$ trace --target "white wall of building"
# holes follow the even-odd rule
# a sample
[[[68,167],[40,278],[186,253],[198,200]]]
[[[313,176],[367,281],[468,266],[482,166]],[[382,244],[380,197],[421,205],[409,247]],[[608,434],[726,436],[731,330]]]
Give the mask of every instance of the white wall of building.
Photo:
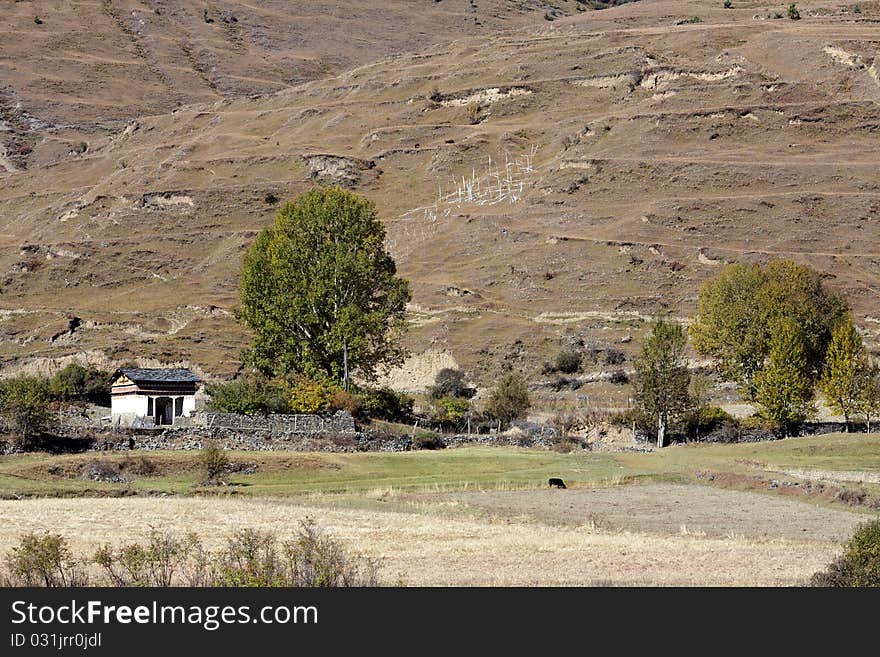
[[[122,395],[112,395],[111,400],[111,414],[112,422],[121,426],[130,426],[137,420],[141,420],[145,418],[154,418],[156,413],[156,398],[170,398],[174,400],[182,397],[182,417],[190,417],[196,410],[196,401],[194,395],[142,395],[133,393]],[[149,401],[153,398],[152,413],[148,413],[149,407]]]

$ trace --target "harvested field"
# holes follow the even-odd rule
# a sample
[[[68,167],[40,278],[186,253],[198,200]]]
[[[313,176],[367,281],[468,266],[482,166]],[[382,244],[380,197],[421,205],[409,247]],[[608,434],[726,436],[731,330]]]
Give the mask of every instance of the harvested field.
[[[408,585],[666,585],[799,585],[839,551],[839,539],[864,516],[853,513],[827,510],[805,504],[695,486],[670,487],[636,486],[596,490],[559,491],[554,501],[546,491],[521,491],[478,494],[464,498],[489,495],[492,513],[477,512],[457,499],[438,500],[425,496],[395,500],[394,510],[340,508],[332,495],[307,500],[156,498],[23,500],[0,502],[5,531],[0,536],[0,551],[6,552],[22,532],[50,530],[69,536],[75,550],[89,552],[102,543],[141,539],[152,529],[200,532],[208,545],[215,545],[232,530],[249,526],[291,534],[299,520],[308,515],[355,550],[382,560],[383,579],[389,583],[401,581]],[[633,528],[649,518],[651,511],[642,508],[649,492],[671,494],[666,511],[656,501],[651,508],[658,519],[639,532],[614,529],[584,519],[559,522],[560,499],[588,499],[616,510],[607,517],[625,526],[620,519],[634,515]],[[765,535],[736,533],[745,528],[739,517],[751,503]],[[714,527],[706,523],[710,508],[720,503],[732,504],[736,514],[722,513]],[[549,521],[540,523],[522,511],[527,509]]]
[[[438,500],[453,500],[495,516],[506,518],[524,518],[550,525],[579,526],[590,524],[601,530],[640,532],[655,534],[688,533],[713,537],[737,536],[752,539],[776,539],[843,542],[863,516],[840,510],[823,508],[774,496],[702,486],[659,483],[588,489],[466,492],[437,496]]]

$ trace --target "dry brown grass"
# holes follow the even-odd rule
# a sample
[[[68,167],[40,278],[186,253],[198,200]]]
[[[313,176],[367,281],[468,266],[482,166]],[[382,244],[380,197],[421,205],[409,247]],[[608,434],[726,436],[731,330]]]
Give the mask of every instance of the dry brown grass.
[[[671,535],[653,535],[578,527],[545,526],[522,519],[484,519],[423,507],[418,513],[331,508],[311,504],[266,499],[222,500],[129,498],[115,499],[32,500],[0,502],[0,515],[4,520],[4,530],[0,538],[0,551],[6,552],[22,532],[51,529],[69,537],[77,550],[90,551],[106,541],[117,542],[144,538],[151,527],[181,531],[194,530],[203,535],[208,546],[214,545],[232,530],[245,527],[292,532],[299,520],[310,514],[320,525],[354,549],[383,561],[382,574],[384,581],[402,579],[407,585],[588,585],[596,583],[665,585],[792,585],[804,582],[836,553],[837,544],[827,541],[759,540],[738,537],[712,538],[684,531]]]
[[[93,52],[94,34],[107,34],[99,50],[111,60],[132,58],[129,38],[95,4],[64,10],[37,29],[28,3],[9,3],[6,80],[21,96],[23,108],[42,120],[57,115],[63,124],[88,120],[82,104],[93,98],[101,118],[134,108],[140,128],[123,135],[121,121],[102,134],[27,134],[34,147],[27,171],[0,174],[0,271],[5,272],[0,330],[0,353],[8,373],[18,367],[55,368],[70,354],[157,363],[187,362],[209,375],[232,375],[247,335],[233,318],[241,253],[278,210],[266,194],[285,200],[316,183],[303,156],[327,152],[377,163],[354,188],[377,203],[400,273],[413,283],[411,348],[418,354],[430,347],[446,352],[482,386],[490,385],[503,363],[538,378],[540,364],[571,337],[611,345],[631,335],[623,350],[634,353],[646,318],[663,305],[681,318],[693,314],[697,288],[724,262],[789,257],[834,276],[829,285],[847,294],[869,346],[878,343],[875,290],[879,284],[876,174],[880,147],[875,126],[880,87],[867,70],[841,61],[873,62],[878,5],[866,3],[859,22],[838,2],[817,0],[802,21],[751,19],[780,8],[767,0],[730,12],[717,0],[669,0],[635,3],[547,23],[540,12],[501,11],[498,0],[479,3],[480,27],[462,24],[461,3],[390,3],[380,12],[339,0],[340,13],[316,10],[307,21],[290,12],[241,8],[241,29],[255,18],[271,28],[272,53],[230,50],[220,27],[187,10],[186,28],[207,58],[201,64],[221,90],[276,89],[282,82],[266,71],[301,47],[339,53],[325,73],[399,48],[418,49],[432,40],[449,44],[432,52],[400,55],[267,97],[167,110],[178,98],[214,101],[220,93],[180,63],[170,11],[143,26],[143,42],[170,37],[162,53],[149,50],[139,65],[97,69],[75,57],[53,63],[56,81],[48,94],[40,58],[72,33],[85,52]],[[423,214],[455,180],[528,153],[538,147],[520,202],[489,205],[469,202],[441,208],[436,222]],[[464,98],[493,89],[529,87],[530,93],[488,100],[479,125],[470,125],[461,106],[429,105],[426,97],[436,85],[446,98]],[[576,393],[598,408],[626,402],[624,387],[592,383]],[[346,25],[378,44],[379,50],[356,48]],[[90,142],[86,154],[69,157],[67,139]],[[71,312],[84,320],[74,334],[64,334]],[[704,22],[676,27],[677,20],[696,15]],[[165,72],[171,93],[154,72]]]

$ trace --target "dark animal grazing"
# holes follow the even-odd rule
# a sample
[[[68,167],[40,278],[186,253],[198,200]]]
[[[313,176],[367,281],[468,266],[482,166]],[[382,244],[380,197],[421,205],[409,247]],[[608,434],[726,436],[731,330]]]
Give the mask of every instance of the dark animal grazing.
[[[564,482],[561,478],[550,478],[548,481],[550,487],[556,487],[560,488],[565,489],[567,488]]]

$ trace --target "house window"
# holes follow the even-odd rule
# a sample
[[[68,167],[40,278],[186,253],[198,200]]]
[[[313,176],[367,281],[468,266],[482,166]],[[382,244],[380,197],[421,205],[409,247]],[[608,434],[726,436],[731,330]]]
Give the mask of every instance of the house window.
[[[175,399],[174,406],[174,413],[175,417],[179,417],[183,415],[183,397],[179,397]]]

